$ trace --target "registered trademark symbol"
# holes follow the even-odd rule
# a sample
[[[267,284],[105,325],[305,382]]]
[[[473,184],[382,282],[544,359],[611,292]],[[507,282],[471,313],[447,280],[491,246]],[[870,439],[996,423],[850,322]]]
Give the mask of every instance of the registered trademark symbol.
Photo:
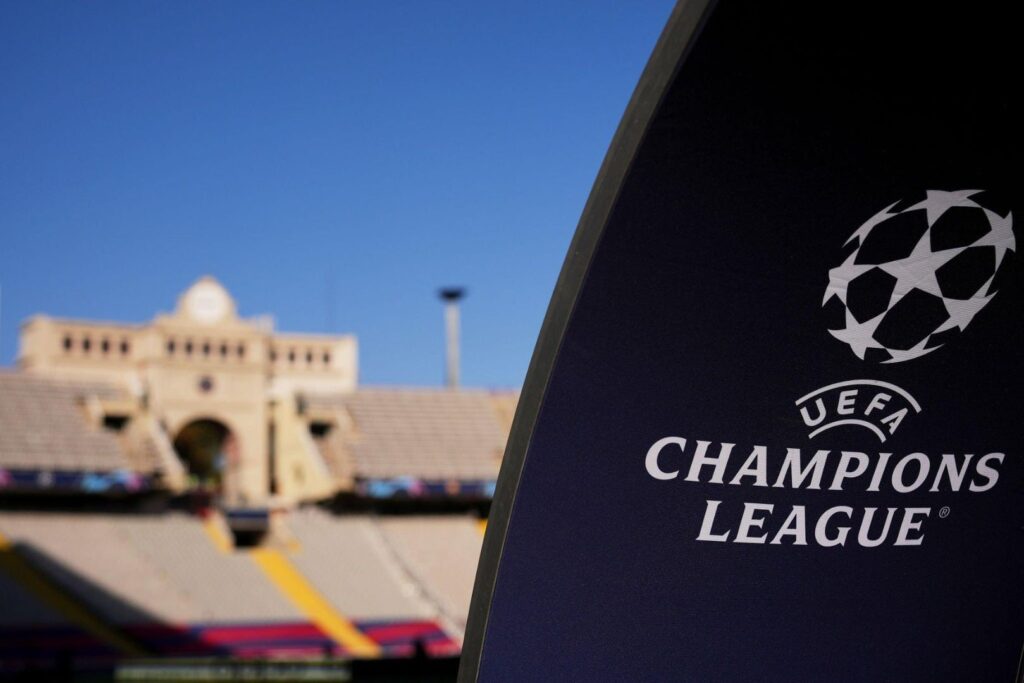
[[[940,518],[947,518],[950,513],[950,506],[944,506],[939,510],[938,514]]]

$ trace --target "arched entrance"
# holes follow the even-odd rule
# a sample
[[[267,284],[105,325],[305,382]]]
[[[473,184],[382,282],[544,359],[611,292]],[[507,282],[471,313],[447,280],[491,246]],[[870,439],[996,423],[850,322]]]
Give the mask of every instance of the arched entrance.
[[[205,489],[217,493],[224,493],[225,483],[238,459],[237,440],[226,425],[214,419],[202,418],[188,422],[178,432],[173,441],[174,450],[187,469],[190,481],[194,487]]]

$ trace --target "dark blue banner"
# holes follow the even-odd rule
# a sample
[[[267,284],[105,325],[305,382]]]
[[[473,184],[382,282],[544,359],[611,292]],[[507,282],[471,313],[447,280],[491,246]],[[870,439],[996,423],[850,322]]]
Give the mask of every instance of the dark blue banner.
[[[677,6],[629,106],[584,212],[535,352],[497,487],[472,606],[461,675],[463,681],[1015,681],[1024,642],[1024,467],[1022,282],[1015,216],[1021,209],[1015,21],[997,4],[940,5],[723,2]]]
[[[39,493],[47,492],[62,493],[115,494],[144,492],[154,488],[150,477],[127,470],[104,472],[38,469],[36,470],[0,468],[0,494],[7,492],[20,492]]]

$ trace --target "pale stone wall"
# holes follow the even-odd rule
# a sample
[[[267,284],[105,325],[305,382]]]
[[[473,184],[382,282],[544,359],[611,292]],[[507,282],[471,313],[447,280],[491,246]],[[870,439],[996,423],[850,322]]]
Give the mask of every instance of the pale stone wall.
[[[294,413],[294,394],[299,391],[350,392],[357,388],[357,341],[352,335],[275,334],[268,319],[240,319],[234,300],[215,279],[203,277],[181,295],[174,313],[156,316],[150,323],[138,325],[33,317],[22,326],[19,365],[26,372],[61,378],[98,381],[120,385],[135,399],[139,417],[158,419],[172,441],[182,428],[195,419],[213,419],[228,428],[236,440],[237,462],[230,463],[225,474],[225,493],[231,503],[256,503],[268,500],[270,483],[268,436],[272,411],[278,433],[277,476],[280,497],[291,501],[328,495],[332,484],[309,450],[305,423]]]
[[[276,473],[279,496],[286,501],[315,500],[329,496],[337,490],[339,482],[334,481],[314,444],[310,435],[307,421],[298,413],[294,396],[286,396],[272,404],[272,417],[274,421]]]

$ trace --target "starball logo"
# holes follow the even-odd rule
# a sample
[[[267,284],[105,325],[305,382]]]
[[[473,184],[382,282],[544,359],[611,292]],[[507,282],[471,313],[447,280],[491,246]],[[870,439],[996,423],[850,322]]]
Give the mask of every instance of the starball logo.
[[[984,494],[997,486],[1006,453],[986,449],[976,453],[873,452],[772,446],[697,439],[675,435],[660,438],[648,448],[643,463],[648,476],[659,482],[679,481],[727,487],[750,487],[753,500],[744,503],[726,502],[727,494],[708,500],[695,539],[703,542],[832,547],[921,546],[924,542],[928,520],[950,516],[950,505],[919,504],[932,499],[950,501],[960,496]],[[892,364],[914,360],[953,342],[998,293],[1008,253],[1016,251],[1011,212],[995,210],[982,190],[928,191],[922,197],[893,203],[861,225],[846,242],[843,262],[831,269],[822,304],[836,318],[829,334],[847,345],[857,358],[871,363]],[[884,445],[910,417],[922,411],[920,402],[906,389],[878,379],[856,379],[829,383],[795,400],[795,408],[811,439],[835,429],[836,439],[848,429],[868,430]],[[830,504],[821,496],[811,496],[803,503],[767,503],[772,489],[832,492],[836,496],[853,490],[887,503],[873,506]],[[898,505],[900,496],[913,496],[914,505]]]
[[[844,246],[851,250],[840,265],[831,270],[822,303],[840,322],[829,331],[834,338],[846,343],[858,358],[888,364],[905,362],[929,354],[959,336],[998,292],[1001,272],[1008,253],[1016,251],[1010,211],[1003,215],[983,205],[985,192],[978,190],[941,191],[928,189],[922,201],[899,201],[880,211],[855,230]],[[921,407],[908,391],[875,379],[832,383],[795,401],[810,438],[836,426],[859,426],[875,433],[883,443],[911,412],[921,412]],[[858,399],[870,394],[872,385],[880,388],[860,411]]]
[[[999,289],[998,274],[1008,252],[1016,250],[1010,212],[1003,216],[981,204],[984,193],[976,189],[951,192],[929,190],[922,202],[898,202],[883,209],[858,228],[845,244],[853,249],[841,264],[831,270],[822,305],[843,313],[841,325],[829,331],[837,339],[846,343],[858,358],[889,363],[905,362],[930,353],[956,338],[991,301]]]

